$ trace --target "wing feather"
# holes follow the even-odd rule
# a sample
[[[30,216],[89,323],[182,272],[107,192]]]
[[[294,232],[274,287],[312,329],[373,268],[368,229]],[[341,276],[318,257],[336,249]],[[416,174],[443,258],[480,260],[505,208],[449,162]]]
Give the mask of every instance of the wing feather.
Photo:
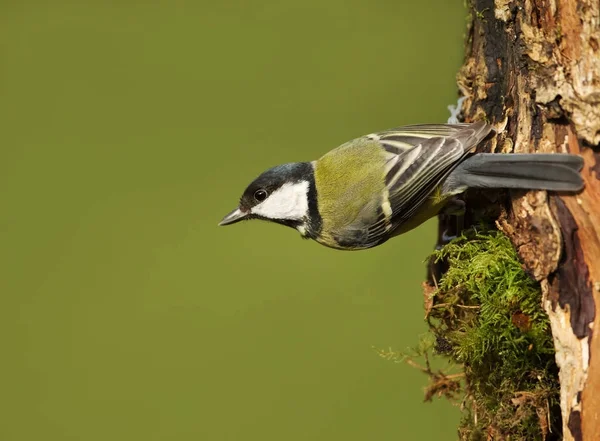
[[[420,144],[425,140],[434,137],[448,137],[452,136],[471,125],[472,124],[422,124],[418,125],[412,125],[395,128],[367,135],[368,139],[378,140],[381,144],[389,153],[400,154],[415,147]]]
[[[429,194],[452,168],[459,162],[466,152],[461,143],[457,139],[441,138],[432,138],[421,144],[421,153],[399,178],[388,189],[390,202],[394,217],[401,216],[409,204],[412,206],[421,204],[424,200],[415,200],[415,195],[422,193]]]
[[[366,248],[375,245],[385,239],[392,229],[397,228],[412,218],[431,196],[435,189],[454,168],[491,130],[491,126],[482,121],[470,124],[443,124],[406,126],[367,135],[367,139],[376,140],[390,155],[385,175],[386,193],[383,197],[382,204],[387,204],[388,212],[382,209],[378,210],[377,216],[372,217],[368,215],[359,219],[352,225],[348,226],[348,230],[361,237],[361,245]]]
[[[431,137],[423,140],[418,157],[410,159],[412,163],[400,176],[396,178],[388,188],[390,202],[393,214],[393,223],[398,226],[407,221],[427,200],[435,189],[447,175],[491,130],[491,126],[483,122],[478,123],[447,126],[426,126],[423,130],[427,133],[445,133],[444,136]],[[400,155],[409,157],[410,150]],[[416,129],[413,125],[411,129]]]

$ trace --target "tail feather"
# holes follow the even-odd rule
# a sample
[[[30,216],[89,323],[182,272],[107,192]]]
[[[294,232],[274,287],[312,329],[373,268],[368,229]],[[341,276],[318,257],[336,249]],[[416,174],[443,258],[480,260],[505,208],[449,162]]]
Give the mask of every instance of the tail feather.
[[[567,154],[476,154],[464,161],[455,168],[444,182],[443,191],[453,194],[462,192],[468,188],[500,188],[513,189],[544,190],[564,192],[576,192],[582,189],[584,185],[583,180],[579,172],[583,166],[583,160],[580,156]]]

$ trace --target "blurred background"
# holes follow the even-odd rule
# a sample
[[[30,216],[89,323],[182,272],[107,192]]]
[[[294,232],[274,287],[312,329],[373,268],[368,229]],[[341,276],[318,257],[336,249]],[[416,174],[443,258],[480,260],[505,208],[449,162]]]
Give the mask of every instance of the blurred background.
[[[461,63],[466,12],[459,0],[387,1],[334,0],[274,1],[104,1],[68,2],[5,1],[0,19],[0,116],[2,121],[0,172],[1,305],[0,310],[0,441],[265,440],[455,440],[458,411],[446,402],[422,403],[426,377],[415,369],[381,359],[372,347],[402,350],[415,345],[425,329],[420,285],[425,271],[423,262],[435,243],[434,222],[372,250],[352,253],[332,250],[302,239],[294,230],[257,221],[218,229],[217,222],[235,206],[246,184],[266,168],[283,162],[311,160],[352,137],[404,124],[445,121],[456,98],[455,74]]]

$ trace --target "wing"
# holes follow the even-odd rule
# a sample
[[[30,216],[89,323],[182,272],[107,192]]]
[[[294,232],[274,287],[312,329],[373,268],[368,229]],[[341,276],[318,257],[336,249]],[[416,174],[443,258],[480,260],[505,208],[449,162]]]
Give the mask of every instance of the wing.
[[[383,148],[390,153],[398,155],[419,145],[425,140],[435,137],[449,137],[454,135],[473,124],[422,124],[420,125],[412,125],[400,127],[379,132],[365,136],[370,139],[379,141]]]
[[[427,134],[439,132],[444,134],[423,139],[419,145],[398,155],[397,161],[387,174],[386,179],[393,221],[396,227],[410,219],[429,197],[433,191],[456,165],[491,131],[492,127],[484,122],[478,122],[471,124],[444,126],[422,126],[416,130],[422,130]]]
[[[364,225],[366,236],[363,241],[371,246],[380,242],[390,230],[396,229],[413,218],[429,198],[434,190],[454,167],[491,131],[492,127],[483,121],[471,124],[445,125],[420,125],[403,127],[369,135],[369,139],[378,140],[383,148],[389,153],[393,154],[388,162],[386,177],[387,199],[382,201],[382,208],[378,213],[377,220],[369,225]]]

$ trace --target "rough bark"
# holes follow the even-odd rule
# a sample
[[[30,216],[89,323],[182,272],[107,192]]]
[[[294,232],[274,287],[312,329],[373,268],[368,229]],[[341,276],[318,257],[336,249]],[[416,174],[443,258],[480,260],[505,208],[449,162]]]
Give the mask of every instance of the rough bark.
[[[596,306],[600,304],[600,142],[600,3],[596,0],[476,0],[471,5],[473,17],[465,63],[458,77],[458,85],[466,99],[464,106],[466,120],[488,119],[501,133],[485,148],[497,152],[568,152],[581,154],[585,159],[583,174],[587,186],[579,195],[557,195],[544,192],[512,193],[509,206],[497,221],[498,227],[508,235],[517,249],[525,268],[542,286],[544,306],[550,318],[560,376],[564,440],[590,441],[600,439],[600,338],[594,335],[600,331],[600,314],[596,314]]]

